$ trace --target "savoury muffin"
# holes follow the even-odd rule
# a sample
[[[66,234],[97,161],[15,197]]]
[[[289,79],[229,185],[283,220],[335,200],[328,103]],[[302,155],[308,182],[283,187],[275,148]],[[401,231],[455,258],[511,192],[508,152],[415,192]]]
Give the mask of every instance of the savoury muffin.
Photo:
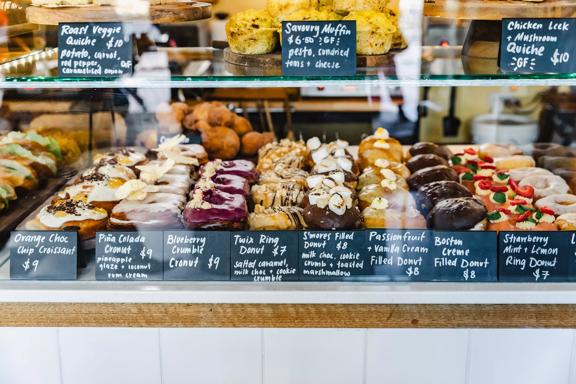
[[[386,11],[387,6],[388,2],[387,0],[333,0],[334,6],[335,11],[339,13],[346,14],[350,12],[357,11],[367,11],[382,12]]]
[[[274,25],[274,21],[270,14],[264,10],[260,11],[256,10],[248,10],[236,14],[229,19],[226,25],[226,31],[229,45],[231,50],[236,53],[253,55],[264,54],[268,54],[274,52],[277,46],[278,37]]]
[[[379,55],[387,53],[391,48],[393,43],[393,39],[397,29],[386,14],[370,11],[353,11],[342,20],[355,20],[357,23],[357,54],[362,55]]]
[[[278,28],[279,24],[289,15],[295,12],[300,10],[313,9],[319,9],[319,0],[267,0],[266,8],[268,12],[275,20]]]

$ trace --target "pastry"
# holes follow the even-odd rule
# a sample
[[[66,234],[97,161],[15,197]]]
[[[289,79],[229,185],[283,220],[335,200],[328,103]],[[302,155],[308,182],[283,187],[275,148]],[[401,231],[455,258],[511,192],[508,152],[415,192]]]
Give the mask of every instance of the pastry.
[[[270,143],[261,148],[258,152],[259,161],[257,165],[257,170],[261,173],[279,168],[304,168],[308,154],[308,150],[305,143],[298,141],[293,141],[286,139],[284,139],[279,142]]]
[[[125,181],[135,179],[137,178],[133,170],[129,168],[122,165],[116,165],[106,162],[102,162],[97,164],[93,167],[83,172],[81,176],[80,180],[85,181],[100,179],[120,179]]]
[[[329,175],[335,172],[342,172],[345,176],[345,185],[352,189],[356,188],[358,184],[357,168],[355,166],[354,162],[345,156],[343,157],[330,157],[323,160],[312,168],[311,175]]]
[[[384,169],[390,169],[399,176],[404,179],[407,179],[411,174],[411,173],[407,166],[402,163],[396,162],[392,162],[385,159],[377,159],[371,167],[377,168]],[[364,169],[370,168],[370,167],[366,167]]]
[[[37,132],[32,130],[25,133],[21,132],[11,132],[1,138],[0,145],[9,144],[16,144],[28,142],[34,142],[45,150],[52,154],[56,158],[57,162],[62,160],[62,151],[58,142],[56,139],[38,134]]]
[[[437,203],[428,216],[428,226],[433,229],[440,230],[456,231],[463,230],[485,230],[487,223],[486,219],[488,213],[485,206],[476,198],[465,197],[463,198],[456,198],[443,200]]]
[[[303,215],[303,209],[299,207],[280,207],[268,208],[266,209],[257,205],[254,210],[254,212],[249,214],[248,221],[250,230],[257,231],[265,231],[300,230],[307,228]]]
[[[357,37],[357,54],[362,55],[382,55],[388,53],[392,47],[395,35],[399,32],[395,24],[391,21],[386,13],[376,12],[367,10],[351,11],[347,16],[342,19],[345,21],[356,21]]]
[[[541,156],[538,161],[538,165],[543,168],[547,169],[551,171],[555,169],[563,169],[576,170],[576,157],[563,157],[545,156]]]
[[[363,188],[368,185],[375,184],[379,184],[385,180],[389,180],[393,182],[400,188],[408,190],[408,185],[405,179],[395,173],[390,169],[373,167],[369,167],[365,168],[359,178],[358,185],[357,189],[361,190]]]
[[[212,189],[217,189],[224,192],[232,194],[238,194],[246,197],[250,191],[250,187],[248,181],[244,178],[239,176],[226,174],[222,174],[218,175],[216,174],[211,176],[205,175],[197,182],[195,187],[203,190]]]
[[[574,213],[568,213],[559,216],[556,221],[556,224],[561,231],[576,231],[576,214]]]
[[[274,18],[274,22],[278,25],[285,19],[285,17],[297,11],[302,10],[313,9],[317,9],[319,5],[319,0],[266,0],[266,11]]]
[[[216,189],[205,190],[196,189],[193,194],[191,199],[184,211],[184,222],[189,229],[242,229],[248,216],[248,211],[245,196],[225,193]]]
[[[355,160],[348,150],[349,148],[349,143],[343,140],[337,140],[323,145],[318,137],[313,137],[306,142],[306,146],[309,152],[308,166],[311,168],[328,158],[346,158],[352,162]]]
[[[426,213],[430,211],[442,200],[456,198],[473,197],[473,195],[467,188],[455,181],[437,181],[425,185],[419,188],[415,196],[416,203],[419,210]]]
[[[513,145],[493,144],[484,144],[479,147],[479,157],[484,158],[489,157],[494,159],[495,158],[508,157],[518,155],[523,155],[523,151],[519,148]]]
[[[521,215],[517,215],[514,221],[515,231],[554,231],[558,230],[556,223],[555,213],[551,210],[547,208],[542,208],[540,209],[529,209]]]
[[[450,160],[453,155],[449,148],[445,146],[441,146],[433,143],[427,142],[421,142],[413,145],[408,152],[409,158],[421,154],[435,154],[446,159],[446,160]]]
[[[565,157],[570,156],[570,151],[565,147],[559,144],[555,143],[534,143],[533,147],[532,156],[537,162],[542,156],[559,157]]]
[[[389,209],[389,201],[381,197],[374,199],[370,206],[363,210],[362,214],[364,219],[364,224],[366,228],[399,229],[426,229],[427,227],[426,219],[415,208],[410,206],[402,210]]]
[[[309,192],[306,203],[304,207],[304,218],[308,227],[313,229],[332,230],[357,229],[362,228],[362,216],[360,210],[354,204],[354,192],[350,189],[344,186],[337,186],[328,190],[321,188],[314,189]]]
[[[11,201],[13,201],[17,199],[17,195],[15,190],[11,185],[6,183],[0,177],[0,211],[7,209],[9,206]]]
[[[68,199],[56,199],[47,206],[41,209],[36,218],[26,224],[26,228],[30,230],[69,231],[77,231],[80,239],[85,240],[95,238],[97,231],[105,230],[108,219],[108,214],[104,209],[98,208],[89,203]]]
[[[498,170],[510,170],[520,168],[535,167],[536,163],[532,157],[523,155],[516,155],[512,156],[502,158],[495,159],[495,165]]]
[[[241,137],[253,131],[253,130],[252,126],[250,122],[247,118],[234,114],[233,117],[232,124],[231,128]]]
[[[281,183],[288,182],[293,183],[297,183],[305,187],[307,182],[307,178],[309,177],[309,173],[303,170],[296,168],[289,168],[277,167],[272,170],[265,172],[260,175],[259,182],[261,185],[266,184]]]
[[[84,181],[69,186],[59,193],[59,198],[68,198],[74,200],[86,202],[92,204],[94,207],[101,208],[109,212],[118,204],[121,199],[116,197],[116,192],[126,181],[119,179],[110,179],[104,178]]]
[[[526,168],[518,168],[509,170],[510,177],[514,180],[519,181],[527,177],[532,176],[541,176],[552,175],[552,172],[542,168],[532,167],[528,167]]]
[[[28,163],[37,173],[40,178],[47,178],[55,176],[58,171],[57,158],[36,142],[28,141],[23,142],[0,145],[0,157],[9,157],[26,159]]]
[[[488,223],[487,228],[488,231],[497,231],[495,232],[504,231],[513,231],[517,230],[515,223],[512,218],[512,213],[509,209],[505,208],[500,208],[496,210],[489,212],[487,216]]]
[[[262,133],[253,131],[247,133],[242,136],[241,141],[241,154],[245,156],[255,156],[261,148],[270,143],[273,143],[275,140],[275,135],[271,132],[266,132]]]
[[[530,186],[534,188],[535,192],[535,199],[537,200],[548,196],[568,193],[570,189],[565,180],[558,176],[554,175],[534,175],[523,178],[519,183],[520,187]]]
[[[433,154],[420,154],[422,155],[417,155],[409,159],[405,164],[412,173],[416,172],[424,168],[441,165],[448,166],[449,164],[447,160],[437,155]]]
[[[539,200],[534,204],[538,208],[548,208],[555,212],[556,214],[561,215],[572,213],[576,213],[576,195],[568,194],[558,194],[556,195],[550,195]]]
[[[182,211],[186,203],[186,197],[172,193],[165,193],[153,192],[147,192],[145,189],[130,193],[132,196],[123,199],[120,203],[116,205],[112,211],[108,225],[108,229],[113,230],[143,230],[178,229],[182,227],[181,216],[182,218]]]
[[[236,118],[240,118],[236,114],[231,111],[224,105],[220,104],[221,105],[213,105],[213,107],[209,109],[206,117],[206,121],[210,126],[215,127],[223,127],[232,128],[233,125]]]
[[[144,154],[133,149],[127,148],[123,148],[115,152],[110,152],[101,154],[97,154],[94,158],[94,163],[104,163],[117,164],[125,166],[134,169],[137,165],[142,165],[147,162],[147,158]]]
[[[377,160],[382,159],[398,163],[402,162],[403,158],[403,151],[401,143],[395,139],[391,138],[387,130],[379,127],[373,135],[366,138],[361,142],[358,150],[359,164],[361,169],[374,165]]]
[[[402,210],[408,207],[415,207],[416,205],[413,196],[407,190],[396,187],[392,184],[377,184],[373,185],[369,185],[363,188],[358,194],[359,205],[361,210],[363,210],[370,206],[375,199],[380,198],[385,198],[388,202],[391,209]]]
[[[430,167],[422,169],[416,172],[409,177],[407,181],[409,185],[412,190],[417,190],[423,186],[430,183],[437,181],[459,181],[459,177],[457,172],[453,169],[447,166],[440,165],[438,166]]]
[[[276,31],[277,22],[274,18],[278,16],[275,9],[273,15],[264,10],[249,10],[235,14],[228,21],[226,25],[226,32],[229,45],[231,50],[235,53],[253,55],[259,55],[272,53],[276,50],[278,39]],[[285,0],[291,2],[293,0]]]
[[[272,184],[256,185],[252,187],[252,199],[255,205],[259,205],[264,208],[294,206],[298,206],[301,204],[306,192],[305,188],[299,184],[293,183],[279,183],[277,184]]]
[[[354,11],[367,11],[382,12],[386,11],[388,0],[334,0],[334,8],[338,13],[347,14]]]
[[[225,127],[213,127],[213,128],[202,132],[202,142],[211,159],[220,159],[227,160],[234,159],[240,151],[240,139],[236,133],[232,129]]]
[[[254,183],[258,178],[258,174],[253,163],[246,160],[232,160],[230,161],[214,160],[205,165],[201,169],[201,175],[220,175],[224,174],[240,176],[245,179],[250,183]]]
[[[563,178],[568,184],[572,193],[576,192],[576,170],[556,169],[552,171],[554,172],[553,173]]]
[[[38,176],[35,170],[16,159],[10,158],[0,158],[0,178],[14,188],[29,191],[36,189],[39,183]]]

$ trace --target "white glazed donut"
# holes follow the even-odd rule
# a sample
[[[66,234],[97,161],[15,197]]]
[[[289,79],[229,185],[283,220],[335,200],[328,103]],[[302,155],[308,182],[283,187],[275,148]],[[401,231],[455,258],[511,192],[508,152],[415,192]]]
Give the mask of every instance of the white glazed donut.
[[[510,176],[513,180],[520,181],[527,177],[535,175],[553,175],[550,171],[542,168],[532,167],[526,167],[522,168],[513,169],[509,171]]]
[[[537,208],[542,208],[546,207],[551,209],[558,215],[563,215],[571,213],[576,213],[576,195],[568,194],[560,194],[556,195],[551,195],[541,199],[535,204]]]
[[[548,196],[560,194],[564,194],[568,193],[570,189],[568,185],[565,180],[558,176],[554,175],[533,175],[524,178],[520,181],[519,185],[522,187],[528,186],[528,185],[533,187],[535,191],[535,199],[537,200]]]

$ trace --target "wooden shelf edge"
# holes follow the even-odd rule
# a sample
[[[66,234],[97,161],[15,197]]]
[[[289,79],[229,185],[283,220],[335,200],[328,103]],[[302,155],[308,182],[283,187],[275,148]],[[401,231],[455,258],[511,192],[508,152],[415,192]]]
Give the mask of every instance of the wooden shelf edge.
[[[412,328],[576,328],[576,305],[312,305],[220,304],[68,304],[46,303],[1,303],[0,308],[0,327],[102,327],[199,328]]]

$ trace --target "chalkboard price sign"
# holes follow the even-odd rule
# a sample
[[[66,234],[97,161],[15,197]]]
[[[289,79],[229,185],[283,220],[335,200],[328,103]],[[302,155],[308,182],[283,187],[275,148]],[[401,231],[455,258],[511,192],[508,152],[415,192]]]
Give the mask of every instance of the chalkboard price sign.
[[[163,232],[98,232],[96,238],[96,279],[111,281],[149,281],[162,280],[163,268]]]
[[[576,19],[543,19],[503,19],[502,24],[502,30],[500,50],[500,67],[503,72],[522,73],[576,73],[576,41],[574,37],[576,33]]]
[[[422,230],[367,230],[367,248],[369,261],[370,265],[373,269],[374,279],[380,280],[399,281],[430,281],[432,278],[431,251],[432,235],[430,231]]]
[[[352,76],[356,74],[356,21],[285,21],[282,25],[282,55],[283,75],[288,76]]]
[[[438,281],[486,282],[497,281],[497,232],[474,231],[460,232],[451,232],[433,231],[432,240],[433,280]]]
[[[214,232],[204,231],[200,232],[184,231],[171,231],[164,233],[164,280],[201,281],[224,281],[230,279],[230,232]]]
[[[360,277],[372,275],[372,270],[366,256],[365,247],[366,235],[365,231],[305,231],[300,233],[300,280],[354,280]]]
[[[10,273],[11,279],[18,280],[75,280],[77,276],[77,255],[78,249],[77,232],[54,232],[32,231],[19,231],[11,233],[9,245],[10,253]]]
[[[232,243],[231,247],[232,261],[232,280],[239,281],[265,281],[269,282],[292,281],[298,280],[298,249],[298,232],[274,232],[236,232],[231,235]]]
[[[500,281],[511,282],[564,282],[569,280],[570,261],[574,258],[575,250],[574,239],[571,233],[565,232],[501,232],[499,238],[499,275]]]
[[[59,24],[59,36],[58,65],[60,77],[118,77],[132,73],[133,68],[132,57],[132,37],[126,30],[123,23],[65,23]]]

